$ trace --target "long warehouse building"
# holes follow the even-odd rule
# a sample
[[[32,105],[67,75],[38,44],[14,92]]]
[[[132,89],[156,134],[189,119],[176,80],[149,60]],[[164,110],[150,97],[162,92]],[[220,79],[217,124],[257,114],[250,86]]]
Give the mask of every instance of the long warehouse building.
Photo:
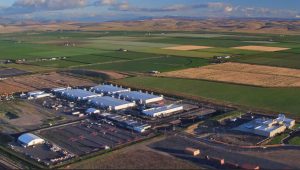
[[[142,111],[142,113],[148,116],[155,117],[163,116],[167,116],[172,114],[176,112],[182,111],[183,110],[183,106],[177,105],[172,104],[172,105],[165,106],[153,108],[147,109]]]
[[[160,96],[152,94],[140,92],[138,91],[128,91],[130,92],[126,92],[118,93],[118,96],[125,99],[126,100],[130,101],[134,101],[140,104],[147,104],[161,101],[165,98],[162,95]]]
[[[92,89],[90,90],[96,93],[99,93],[105,95],[113,95],[117,93],[126,92],[130,91],[130,89],[126,89],[121,87],[115,86],[111,84],[112,85],[101,85],[90,88]]]
[[[93,98],[98,97],[103,95],[92,92],[80,89],[68,89],[66,90],[61,91],[57,92],[61,95],[61,97],[67,98],[68,100],[79,101],[85,101],[90,99]]]
[[[114,110],[116,111],[119,110],[130,108],[136,106],[135,102],[130,102],[107,96],[102,96],[104,97],[99,97],[93,98],[89,100],[89,103],[95,107],[103,109]]]

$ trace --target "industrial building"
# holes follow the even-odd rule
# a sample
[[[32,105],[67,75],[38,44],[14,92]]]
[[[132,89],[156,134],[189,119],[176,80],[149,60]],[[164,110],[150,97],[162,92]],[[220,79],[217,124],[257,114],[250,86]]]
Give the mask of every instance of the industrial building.
[[[43,91],[34,91],[32,92],[28,92],[27,95],[28,99],[38,99],[48,97],[52,96],[51,95],[50,93],[47,93]]]
[[[91,88],[90,90],[96,93],[97,93],[105,95],[113,95],[117,93],[126,92],[130,91],[130,89],[126,89],[121,87],[115,86],[111,84],[112,85],[102,85],[96,86]]]
[[[262,136],[269,137],[273,137],[285,131],[286,129],[291,128],[295,125],[295,120],[290,119],[286,118],[285,117],[285,116],[281,114],[277,117],[279,118],[274,119],[258,118],[240,126],[237,128],[235,129],[242,131],[255,134]]]
[[[151,128],[151,126],[147,124],[133,120],[126,116],[122,116],[114,114],[106,113],[105,113],[98,115],[102,118],[107,119],[122,127],[141,133],[145,132]]]
[[[58,94],[62,97],[69,99],[67,100],[78,101],[85,101],[90,99],[93,98],[101,96],[101,94],[97,94],[93,92],[80,89],[65,89],[67,90],[58,91]]]
[[[66,87],[61,87],[57,88],[53,88],[51,91],[55,93],[56,93],[70,89],[72,89],[70,87],[64,88]]]
[[[160,96],[152,94],[146,93],[144,93],[140,91],[130,91],[126,92],[118,93],[118,96],[121,98],[123,98],[129,101],[134,101],[138,103],[139,104],[148,104],[150,103],[162,101],[165,98],[162,95]]]
[[[87,109],[85,113],[88,114],[96,114],[100,113],[100,110],[94,108],[91,108]]]
[[[132,107],[134,107],[136,104],[134,102],[130,102],[107,96],[102,96],[104,97],[96,97],[89,100],[89,104],[93,105],[95,107],[103,109],[113,110],[115,111],[125,109]]]
[[[33,134],[29,133],[25,133],[18,137],[18,141],[23,147],[27,147],[43,144],[45,143],[45,140]]]
[[[171,104],[173,105],[161,106],[163,107],[158,107],[147,109],[142,111],[142,113],[148,116],[154,117],[165,116],[169,115],[176,112],[183,111],[183,106],[177,105]]]
[[[296,121],[292,119],[286,118],[284,114],[280,114],[279,114],[277,119],[276,117],[276,121],[281,124],[283,124],[287,127],[285,128],[291,129],[294,125],[295,127]]]

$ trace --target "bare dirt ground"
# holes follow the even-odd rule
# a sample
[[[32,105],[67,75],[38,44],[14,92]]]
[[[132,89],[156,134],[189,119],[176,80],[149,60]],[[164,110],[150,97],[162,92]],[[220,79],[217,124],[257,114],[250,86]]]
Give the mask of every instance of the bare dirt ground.
[[[275,47],[259,46],[241,46],[239,47],[232,47],[235,49],[247,50],[256,51],[271,52],[281,51],[291,49],[289,48]]]
[[[39,89],[50,88],[61,87],[72,86],[76,87],[77,86],[91,86],[95,85],[94,83],[88,80],[78,78],[67,75],[60,74],[55,72],[51,72],[53,73],[39,74],[18,77],[8,78],[4,80],[0,81],[0,95],[12,94],[18,92],[26,92]]]
[[[294,69],[274,67],[235,63],[227,63],[223,64],[213,65],[197,68],[193,68],[182,70],[169,72],[160,74],[160,76],[171,77],[183,78],[196,79],[201,79],[217,81],[235,83],[241,84],[261,86],[266,87],[300,87],[300,70]]]
[[[182,46],[177,46],[164,48],[162,49],[174,50],[185,51],[194,50],[198,50],[212,48],[214,47],[204,46],[203,46],[187,45],[180,45]]]
[[[7,133],[14,133],[26,130],[28,130],[36,128],[43,124],[43,120],[45,120],[49,118],[55,117],[55,114],[33,104],[29,102],[25,101],[15,101],[11,102],[4,102],[0,103],[0,112],[2,112],[2,116],[0,118],[1,125],[0,128],[2,132]],[[9,117],[3,115],[7,112],[9,112],[18,116],[15,118],[9,118]]]
[[[112,152],[112,153],[100,156],[78,163],[66,167],[66,169],[199,169],[202,168],[190,162],[176,158],[166,153],[151,149],[147,145],[162,139],[156,138],[149,141],[141,143],[119,150]]]

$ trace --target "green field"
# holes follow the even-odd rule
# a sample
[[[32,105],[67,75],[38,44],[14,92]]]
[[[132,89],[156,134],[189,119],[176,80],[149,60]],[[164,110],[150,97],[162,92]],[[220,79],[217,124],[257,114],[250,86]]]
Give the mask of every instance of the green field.
[[[276,112],[284,112],[289,113],[294,116],[299,116],[300,104],[299,96],[300,96],[300,88],[265,88],[231,84],[197,80],[176,79],[172,78],[141,77],[135,77],[121,80],[119,82],[132,86],[151,89],[157,90],[168,93],[179,94],[210,99],[215,101],[228,102],[236,104],[241,105],[268,110]]]
[[[178,57],[170,56],[157,56],[150,58],[138,59],[130,61],[124,61],[100,64],[92,65],[84,68],[92,69],[107,70],[127,71],[132,72],[148,72],[154,70],[162,72],[188,68],[195,67],[203,66],[209,64],[208,60],[199,58]]]
[[[300,137],[299,136],[292,138],[289,142],[289,144],[294,145],[300,145]]]

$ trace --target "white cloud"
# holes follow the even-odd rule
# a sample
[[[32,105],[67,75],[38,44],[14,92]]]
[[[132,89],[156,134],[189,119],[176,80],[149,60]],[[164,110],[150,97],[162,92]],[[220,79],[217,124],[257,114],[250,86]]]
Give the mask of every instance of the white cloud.
[[[11,8],[23,9],[34,10],[61,10],[66,9],[79,8],[86,7],[88,4],[88,0],[17,0],[12,6]]]

